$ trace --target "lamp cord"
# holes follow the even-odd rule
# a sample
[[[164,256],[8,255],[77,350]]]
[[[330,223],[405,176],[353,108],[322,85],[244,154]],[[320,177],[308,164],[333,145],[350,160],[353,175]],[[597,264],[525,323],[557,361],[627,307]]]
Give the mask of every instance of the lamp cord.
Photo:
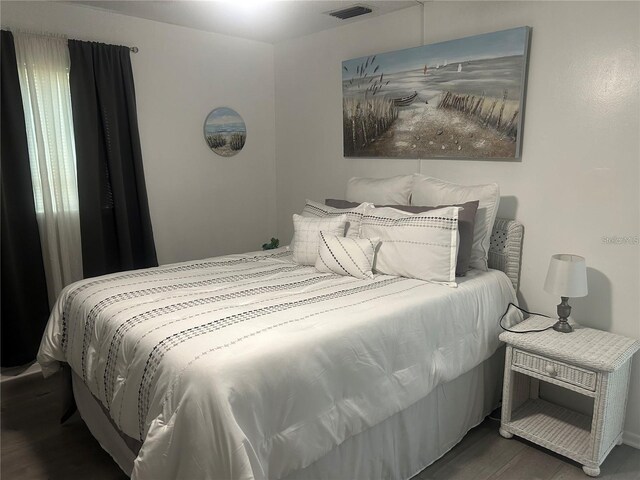
[[[504,313],[499,320],[499,324],[502,329],[509,332],[514,333],[529,333],[542,332],[553,328],[553,325],[543,329],[520,331],[514,330],[504,327],[502,323],[504,318],[507,314],[511,306],[512,306],[525,313],[529,315],[535,315],[542,316],[548,318],[553,318],[549,316],[539,313],[533,313],[526,310],[518,306],[511,302],[510,301]]]

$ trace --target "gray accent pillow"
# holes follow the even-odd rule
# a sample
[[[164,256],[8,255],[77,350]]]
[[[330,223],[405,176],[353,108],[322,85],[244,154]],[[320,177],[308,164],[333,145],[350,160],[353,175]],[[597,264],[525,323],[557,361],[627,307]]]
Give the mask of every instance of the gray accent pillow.
[[[354,208],[361,204],[358,203],[345,200],[333,199],[326,199],[325,201],[325,205],[328,206],[335,208],[341,209]]]
[[[465,276],[469,268],[474,237],[475,220],[479,202],[477,200],[460,204],[432,206],[387,205],[385,207],[393,208],[410,213],[420,213],[449,206],[454,206],[464,208],[459,212],[458,219],[458,229],[460,238],[457,257],[456,272],[456,276]],[[341,209],[352,208],[359,205],[358,203],[334,199],[325,199],[325,205]]]

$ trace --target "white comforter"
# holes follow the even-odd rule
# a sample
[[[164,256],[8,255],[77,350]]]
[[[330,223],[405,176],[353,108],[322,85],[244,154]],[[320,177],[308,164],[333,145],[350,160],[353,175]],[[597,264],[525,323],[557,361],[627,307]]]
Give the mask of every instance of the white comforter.
[[[292,263],[289,252],[281,250],[229,256],[122,273],[80,281],[66,288],[59,298],[47,326],[37,358],[46,375],[56,371],[59,362],[68,362],[125,434],[144,441],[131,476],[135,479],[185,479],[278,478],[313,462],[344,441],[426,396],[438,384],[452,380],[490,356],[498,346],[498,320],[509,301],[515,301],[514,289],[502,271],[472,272],[455,289],[411,279],[380,275],[369,281],[327,274]]]

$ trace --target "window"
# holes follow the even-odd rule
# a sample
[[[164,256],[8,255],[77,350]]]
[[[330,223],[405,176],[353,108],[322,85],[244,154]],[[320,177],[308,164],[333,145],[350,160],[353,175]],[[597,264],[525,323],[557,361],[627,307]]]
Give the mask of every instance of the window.
[[[70,64],[67,39],[19,33],[14,33],[14,39],[22,97],[36,211],[45,268],[50,303],[52,303],[65,285],[82,278],[82,269],[75,148],[69,79]]]

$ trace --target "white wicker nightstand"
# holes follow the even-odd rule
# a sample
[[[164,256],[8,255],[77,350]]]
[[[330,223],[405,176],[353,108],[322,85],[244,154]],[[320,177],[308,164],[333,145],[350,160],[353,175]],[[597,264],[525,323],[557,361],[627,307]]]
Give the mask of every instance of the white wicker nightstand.
[[[500,434],[507,439],[516,435],[570,458],[582,464],[584,473],[591,476],[599,476],[601,464],[614,446],[621,443],[631,365],[631,357],[640,347],[640,341],[606,332],[574,325],[575,331],[567,334],[549,330],[537,333],[519,333],[503,332],[499,338],[507,344]],[[548,382],[584,395],[593,399],[593,415],[588,416],[539,398],[539,381]],[[538,316],[533,316],[511,329],[520,331],[541,329],[553,324],[556,320]]]

